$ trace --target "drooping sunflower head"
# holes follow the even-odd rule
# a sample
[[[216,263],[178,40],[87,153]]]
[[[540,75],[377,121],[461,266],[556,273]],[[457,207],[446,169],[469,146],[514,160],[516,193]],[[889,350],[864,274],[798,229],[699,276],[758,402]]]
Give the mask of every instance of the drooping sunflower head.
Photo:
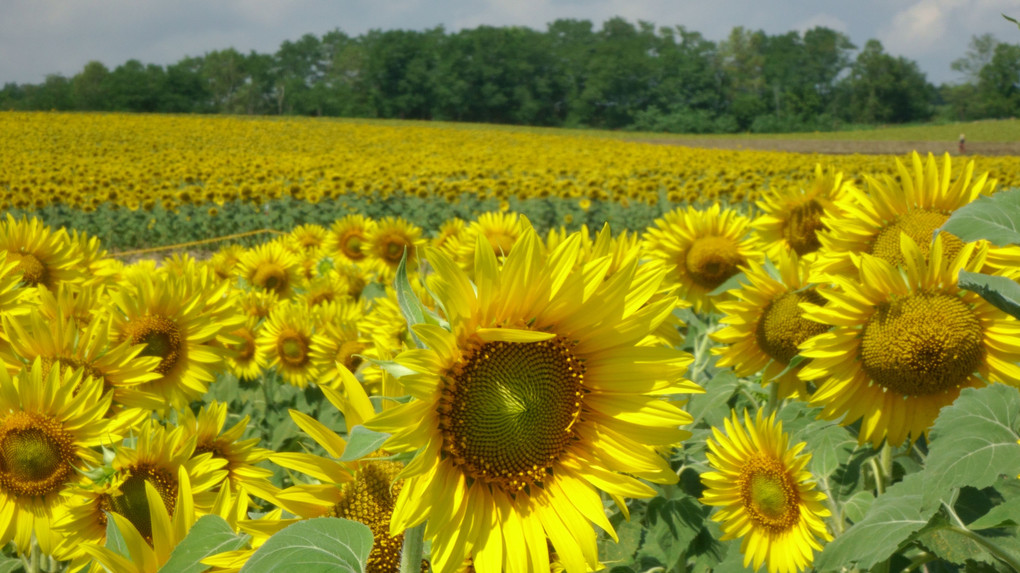
[[[358,263],[367,257],[366,246],[369,237],[376,227],[376,221],[359,214],[350,214],[333,223],[325,247],[328,253],[338,256],[347,261]]]
[[[82,255],[75,247],[65,229],[54,232],[37,218],[17,220],[9,213],[5,221],[0,222],[0,251],[7,252],[7,260],[17,263],[16,271],[20,273],[21,279],[25,284],[53,289],[60,283],[65,281],[78,282],[84,279],[84,275],[79,267]]]
[[[671,278],[678,284],[681,295],[693,305],[696,311],[712,311],[716,300],[724,300],[726,295],[712,296],[712,292],[737,273],[750,261],[762,259],[761,252],[747,235],[750,220],[730,209],[723,210],[717,203],[706,210],[702,211],[691,207],[675,210],[656,220],[654,226],[647,228],[644,239],[644,249],[650,258],[662,260],[673,267]]]
[[[760,243],[767,246],[769,255],[774,258],[781,252],[791,250],[801,256],[817,251],[821,246],[818,234],[827,228],[822,219],[838,216],[842,211],[838,203],[845,199],[848,184],[843,178],[842,173],[831,169],[823,170],[821,164],[816,164],[814,181],[807,187],[770,188],[756,204],[765,212],[751,224],[758,236]]]
[[[810,454],[801,454],[805,443],[790,446],[788,437],[773,414],[765,419],[760,409],[753,420],[745,410],[743,424],[736,412],[724,421],[725,433],[712,427],[713,438],[708,439],[708,460],[713,471],[702,473],[701,479],[706,488],[701,502],[719,508],[711,518],[720,523],[724,532],[722,540],[742,537],[741,549],[744,567],[751,565],[756,569],[766,562],[769,573],[803,571],[813,562],[813,552],[822,549],[819,539],[828,541],[832,539],[822,518],[831,515],[823,503],[826,498],[825,493],[817,492],[811,474],[805,469],[811,458]]]
[[[806,396],[806,387],[796,374],[799,368],[788,369],[790,362],[799,352],[799,345],[808,339],[829,329],[827,325],[806,319],[803,315],[802,303],[824,305],[825,300],[808,281],[809,265],[792,252],[784,251],[777,257],[778,267],[751,262],[745,274],[749,283],[731,292],[736,300],[720,302],[717,307],[725,315],[720,321],[726,327],[710,335],[712,339],[726,346],[713,348],[713,353],[721,355],[717,365],[721,367],[732,366],[737,376],[749,376],[763,370],[762,383],[768,383],[778,376],[780,397]]]
[[[300,259],[285,249],[280,242],[274,241],[259,245],[246,252],[239,262],[236,269],[237,274],[254,288],[275,293],[282,298],[289,297],[300,280]]]
[[[852,277],[857,273],[854,258],[867,253],[898,267],[904,263],[900,247],[901,234],[909,236],[925,254],[929,251],[932,237],[955,210],[992,191],[996,183],[985,173],[974,177],[974,164],[971,160],[955,180],[951,180],[951,158],[946,153],[941,171],[930,153],[925,163],[915,151],[912,155],[910,169],[897,159],[897,176],[866,177],[868,192],[848,187],[849,200],[841,203],[844,212],[827,215],[824,219],[826,230],[818,235],[823,247],[815,267],[819,280],[826,274],[841,274]],[[944,253],[951,257],[962,248],[963,243],[953,235],[942,232]]]
[[[991,305],[975,293],[958,288],[957,275],[961,269],[974,271],[984,263],[985,249],[970,242],[952,255],[948,255],[940,233],[927,254],[905,234],[902,241],[903,267],[894,267],[883,259],[862,254],[859,265],[859,278],[836,277],[834,289],[819,291],[829,302],[824,308],[805,304],[805,317],[834,328],[828,332],[811,338],[801,345],[803,355],[813,359],[799,374],[806,380],[816,380],[820,385],[811,402],[824,407],[823,415],[830,418],[842,416],[846,425],[863,418],[859,439],[878,445],[885,439],[894,446],[917,439],[927,432],[941,408],[953,402],[963,387],[984,385],[984,380],[1007,382],[1017,379],[1020,369],[1014,365],[1020,358],[1020,328],[1016,320]]]
[[[461,563],[471,550],[476,563],[491,561],[494,570],[547,570],[549,538],[572,572],[598,563],[584,558],[575,543],[595,542],[589,519],[611,532],[601,513],[580,513],[575,503],[597,503],[599,489],[617,498],[651,493],[633,477],[664,483],[677,477],[655,448],[668,449],[689,435],[678,427],[691,421],[687,414],[660,396],[699,390],[683,377],[691,356],[671,347],[647,342],[676,306],[676,299],[660,295],[666,272],[663,264],[642,272],[636,259],[608,278],[608,264],[577,265],[583,240],[575,233],[549,251],[529,225],[501,265],[487,240],[476,242],[474,284],[456,262],[438,250],[427,250],[428,261],[436,273],[428,285],[450,327],[417,323],[411,329],[424,348],[405,351],[393,360],[413,372],[399,379],[414,399],[380,413],[365,425],[392,434],[386,449],[419,450],[402,474],[406,479],[394,511],[391,533],[426,519],[439,570]],[[563,515],[571,536],[549,531],[553,514]],[[520,555],[492,554],[504,546],[521,548]],[[536,531],[525,538],[515,533],[520,522]],[[493,545],[477,541],[488,535],[500,535]],[[483,516],[502,515],[493,526]]]

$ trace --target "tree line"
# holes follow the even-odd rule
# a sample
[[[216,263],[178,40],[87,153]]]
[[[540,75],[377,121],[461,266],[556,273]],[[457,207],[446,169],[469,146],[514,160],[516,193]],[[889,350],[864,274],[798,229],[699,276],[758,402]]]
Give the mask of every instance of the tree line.
[[[40,84],[6,83],[0,93],[0,109],[293,115],[434,120],[697,133],[750,131],[772,132],[838,129],[848,125],[917,122],[938,119],[964,120],[1015,115],[1020,107],[1020,46],[999,42],[989,35],[973,38],[967,54],[951,65],[967,79],[959,84],[932,85],[914,61],[888,54],[874,38],[859,49],[842,33],[825,27],[773,35],[736,26],[723,41],[714,42],[683,26],[663,27],[616,17],[596,28],[589,20],[559,19],[540,31],[524,27],[479,27],[450,33],[441,27],[424,30],[373,30],[355,37],[338,30],[284,42],[274,54],[242,53],[231,47],[184,59],[165,67],[132,59],[112,69],[94,60],[72,77],[51,74]]]

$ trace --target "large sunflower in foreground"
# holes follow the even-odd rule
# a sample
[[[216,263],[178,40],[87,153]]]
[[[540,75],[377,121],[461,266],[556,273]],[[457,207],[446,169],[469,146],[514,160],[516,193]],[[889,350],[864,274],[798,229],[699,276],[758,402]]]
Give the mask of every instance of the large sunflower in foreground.
[[[800,303],[805,302],[824,304],[825,300],[808,284],[807,277],[809,268],[795,253],[784,251],[777,258],[777,276],[773,276],[765,266],[752,262],[746,273],[749,284],[730,292],[737,300],[721,302],[717,308],[726,315],[719,321],[727,326],[712,334],[712,339],[727,346],[713,348],[713,353],[721,355],[717,363],[719,367],[732,366],[737,376],[749,376],[763,370],[762,382],[767,384],[778,378],[780,398],[795,395],[806,397],[805,384],[797,377],[797,368],[789,368],[790,361],[799,353],[798,345],[815,335],[825,332],[830,327],[804,318]]]
[[[742,537],[741,548],[744,568],[753,563],[755,570],[766,562],[769,573],[792,573],[807,568],[813,560],[813,551],[823,548],[817,539],[832,540],[822,519],[830,514],[823,504],[826,498],[825,494],[815,491],[811,474],[805,469],[811,458],[810,454],[800,454],[806,443],[790,446],[789,437],[775,420],[775,413],[765,420],[760,409],[753,422],[745,410],[743,426],[735,411],[730,419],[724,419],[725,435],[713,426],[713,438],[707,440],[709,462],[714,471],[700,474],[706,490],[701,501],[707,505],[720,507],[711,518],[721,523],[724,534],[721,541]]]
[[[951,158],[945,155],[941,173],[931,153],[923,164],[919,155],[915,151],[909,168],[897,159],[898,179],[887,175],[881,178],[866,177],[868,193],[852,187],[847,190],[849,200],[840,203],[845,213],[841,216],[827,216],[822,220],[828,229],[818,235],[823,247],[814,268],[816,282],[825,282],[825,275],[857,275],[854,260],[862,254],[872,255],[895,265],[901,265],[900,234],[907,234],[926,254],[936,230],[944,224],[952,212],[994,189],[995,180],[989,180],[987,172],[975,177],[973,161],[968,162],[959,176],[951,182]],[[945,232],[944,252],[950,257],[959,251],[963,243],[953,235]],[[987,263],[995,263],[997,259],[1020,253],[1016,247],[989,250]]]
[[[810,186],[772,189],[763,192],[763,198],[756,203],[765,213],[753,221],[752,226],[763,244],[768,246],[768,254],[775,259],[781,252],[792,251],[801,256],[817,251],[821,246],[817,233],[827,229],[822,217],[834,217],[842,212],[837,203],[845,197],[848,184],[843,180],[842,173],[831,170],[823,170],[821,164],[815,166],[815,177]]]
[[[40,360],[13,379],[0,367],[0,546],[13,540],[21,555],[29,554],[33,536],[44,554],[52,556],[62,537],[51,528],[51,522],[64,513],[62,496],[66,487],[78,479],[78,471],[85,469],[87,463],[96,463],[98,456],[91,448],[111,439],[103,416],[111,404],[111,394],[103,394],[100,380],[83,377],[83,372],[53,368],[44,377]]]
[[[690,207],[669,212],[647,229],[643,248],[649,257],[662,260],[675,267],[671,277],[680,287],[680,295],[693,304],[695,311],[714,311],[714,300],[711,293],[731,277],[740,272],[740,268],[752,260],[760,260],[763,255],[748,236],[749,219],[730,209],[722,210],[717,203],[710,208],[703,211]]]
[[[599,562],[592,522],[616,537],[602,509],[600,489],[623,505],[623,497],[649,497],[655,492],[636,478],[662,483],[674,483],[678,476],[656,450],[677,444],[690,434],[677,426],[691,422],[691,417],[663,396],[701,390],[683,377],[692,357],[681,350],[643,343],[676,306],[675,298],[654,298],[665,276],[664,266],[631,264],[604,281],[607,264],[575,268],[581,237],[576,234],[548,253],[529,225],[500,267],[488,241],[477,241],[474,285],[450,257],[428,248],[427,259],[436,272],[428,283],[450,326],[414,324],[413,331],[426,348],[404,351],[394,360],[414,373],[399,378],[412,400],[381,413],[365,425],[393,434],[384,446],[389,451],[418,450],[399,477],[406,478],[392,515],[391,534],[428,520],[424,535],[432,540],[433,566],[442,573],[455,570],[469,554],[480,572],[549,570],[548,539],[568,571],[582,573]]]
[[[805,380],[816,380],[820,385],[812,397],[812,403],[824,407],[822,416],[841,419],[845,425],[862,419],[859,440],[879,445],[884,438],[893,446],[926,434],[941,408],[953,402],[964,387],[983,386],[986,380],[1016,384],[1020,377],[1020,324],[973,292],[958,288],[957,275],[961,269],[973,271],[984,263],[984,249],[970,242],[949,255],[940,233],[927,254],[908,237],[903,237],[901,248],[903,267],[898,268],[877,257],[862,255],[858,279],[834,277],[835,289],[820,291],[829,303],[824,307],[805,305],[805,317],[835,328],[801,344],[801,354],[813,360],[799,373]]]

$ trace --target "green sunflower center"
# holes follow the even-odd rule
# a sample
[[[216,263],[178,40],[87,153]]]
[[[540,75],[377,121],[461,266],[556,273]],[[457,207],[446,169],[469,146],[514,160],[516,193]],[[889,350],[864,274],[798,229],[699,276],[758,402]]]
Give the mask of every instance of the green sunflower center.
[[[738,244],[734,241],[725,237],[717,236],[708,236],[696,239],[687,252],[684,262],[687,273],[693,282],[707,290],[713,290],[739,271],[739,266],[745,263],[744,257],[739,253]]]
[[[36,413],[20,411],[11,414],[0,423],[0,488],[12,495],[38,497],[58,492],[74,474],[73,464],[78,462],[73,438],[56,420]]]
[[[154,356],[162,359],[155,370],[161,374],[168,374],[181,357],[181,333],[175,322],[161,315],[145,315],[134,320],[129,327],[130,336],[132,344],[142,344],[146,346],[139,355],[148,356]]]
[[[800,517],[799,506],[799,499],[796,486],[789,473],[781,462],[770,457],[759,454],[750,458],[742,469],[738,484],[743,507],[752,521],[758,526],[766,528],[775,533],[787,531],[798,523]]]
[[[812,289],[798,292],[787,292],[772,300],[766,307],[756,326],[755,334],[759,347],[773,359],[787,365],[799,351],[798,345],[809,338],[826,331],[828,326],[802,318],[799,303],[808,302],[820,305],[825,304],[825,299]]]
[[[140,464],[130,469],[131,474],[119,487],[121,495],[112,497],[110,501],[111,509],[122,515],[132,523],[147,542],[152,543],[152,529],[150,509],[146,495],[145,483],[149,481],[159,494],[168,513],[172,513],[175,507],[177,492],[177,480],[168,470],[148,464]]]
[[[280,334],[277,341],[277,350],[282,362],[289,366],[295,367],[299,367],[305,364],[308,352],[308,342],[303,334],[289,329]]]
[[[289,282],[287,271],[283,266],[275,263],[265,263],[258,266],[251,281],[255,285],[266,290],[282,294],[286,292]]]
[[[896,267],[904,263],[900,245],[900,234],[905,232],[918,246],[927,257],[935,231],[945,223],[949,215],[941,211],[928,209],[916,209],[903,214],[891,224],[882,229],[872,242],[870,254],[887,261]],[[949,259],[953,258],[961,249],[964,244],[956,237],[948,233],[940,233],[943,237],[943,247],[945,256]]]
[[[446,383],[440,403],[440,425],[445,447],[456,463],[471,477],[497,483],[510,492],[517,492],[533,483],[542,481],[547,469],[559,459],[574,438],[574,427],[582,412],[583,380],[584,367],[564,339],[557,339],[532,343],[494,342],[480,344],[444,377]]]
[[[962,385],[982,362],[985,355],[982,323],[968,305],[957,297],[941,293],[919,292],[879,305],[875,313],[864,326],[860,350],[863,370],[879,385],[903,395],[911,396],[935,394]]]
[[[15,271],[22,271],[23,275],[22,278],[25,283],[33,286],[40,285],[49,286],[49,273],[47,268],[36,256],[26,253],[9,252],[8,257],[13,260],[18,260],[18,265]]]
[[[817,237],[817,233],[826,229],[821,220],[824,213],[824,207],[813,199],[791,209],[782,230],[783,237],[799,256],[816,251],[820,248],[821,244]]]

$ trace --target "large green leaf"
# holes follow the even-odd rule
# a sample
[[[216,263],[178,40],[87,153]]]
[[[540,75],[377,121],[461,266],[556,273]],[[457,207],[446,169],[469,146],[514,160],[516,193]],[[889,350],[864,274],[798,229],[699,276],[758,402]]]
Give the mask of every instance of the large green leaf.
[[[739,385],[737,378],[731,369],[726,369],[715,375],[707,385],[706,393],[692,395],[684,408],[693,418],[693,426],[699,425],[702,421],[709,426],[722,426],[723,421],[729,414],[730,409],[727,403],[737,390]]]
[[[966,388],[952,405],[942,409],[932,428],[929,454],[926,461],[926,470],[922,473],[924,477],[922,502],[925,508],[937,509],[941,502],[951,500],[955,489],[966,485],[981,489],[992,485],[1001,474],[1016,476],[1020,471],[1020,447],[1017,430],[1020,413],[1020,393],[1016,388],[1000,384],[995,384],[982,388]]]
[[[390,436],[390,434],[372,431],[361,425],[357,425],[352,428],[347,439],[347,445],[339,461],[352,461],[357,460],[376,451]]]
[[[648,527],[641,553],[657,558],[669,569],[677,565],[682,558],[686,556],[688,547],[702,529],[706,514],[706,508],[690,496],[683,495],[675,499],[666,499],[658,497],[649,502],[646,512]]]
[[[810,468],[813,474],[817,477],[831,475],[841,464],[846,463],[857,445],[857,441],[845,427],[830,421],[820,421],[807,426],[800,434],[807,444],[807,450],[812,456]]]
[[[960,271],[958,281],[959,287],[975,292],[991,304],[1009,314],[1020,319],[1020,284],[1006,277],[988,275],[966,271]]]
[[[199,518],[194,524],[186,536],[173,550],[168,561],[159,571],[169,573],[201,573],[209,568],[201,563],[202,559],[225,552],[244,548],[250,536],[243,534],[237,535],[222,517],[215,515],[206,515]]]
[[[916,532],[926,525],[935,512],[935,508],[922,512],[920,501],[923,475],[915,472],[891,487],[874,501],[863,519],[827,545],[816,560],[815,565],[819,571],[838,569],[855,563],[859,569],[869,569],[876,564],[887,559]]]
[[[1000,192],[990,196],[984,196],[956,210],[943,225],[940,230],[949,232],[966,242],[985,239],[999,246],[1014,244],[1020,244],[1020,189]]]
[[[18,573],[24,571],[23,563],[21,559],[17,558],[11,558],[0,555],[0,573]]]
[[[354,521],[336,518],[318,518],[298,522],[285,528],[268,539],[248,560],[240,573],[271,573],[279,571],[298,571],[302,573],[328,573],[340,571],[355,573],[363,571],[373,543],[372,531],[365,525]]]

